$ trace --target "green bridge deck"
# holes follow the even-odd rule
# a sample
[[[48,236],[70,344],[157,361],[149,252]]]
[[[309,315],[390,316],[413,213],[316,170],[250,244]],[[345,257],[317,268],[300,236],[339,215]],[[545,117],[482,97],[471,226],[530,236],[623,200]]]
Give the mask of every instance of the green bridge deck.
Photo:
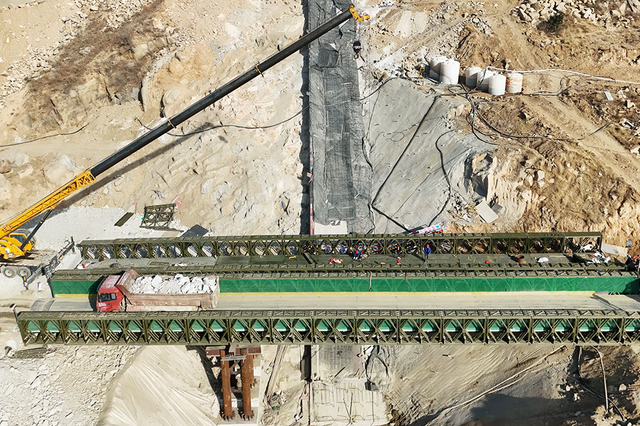
[[[600,345],[610,345],[634,343],[640,338],[640,312],[619,310],[488,310],[448,311],[402,310],[220,310],[216,311],[182,312],[110,313],[82,312],[18,312],[17,322],[25,344],[67,344],[148,345],[291,344],[436,344],[475,343],[485,344],[508,343],[562,343]]]
[[[153,262],[146,260],[121,260],[122,265],[99,262],[88,269],[59,271],[52,277],[51,288],[55,295],[78,295],[95,294],[100,281],[108,275],[121,272],[131,267],[143,275],[157,274],[214,275],[219,276],[221,293],[360,292],[493,292],[516,291],[605,291],[615,293],[634,294],[638,292],[639,281],[635,275],[627,271],[624,265],[613,263],[609,265],[586,263],[587,255],[547,254],[549,262],[537,263],[535,255],[525,255],[526,264],[520,264],[507,255],[431,255],[428,264],[418,255],[403,256],[401,265],[396,265],[396,257],[381,255],[357,261],[345,256],[336,256],[344,261],[340,264],[329,264],[330,255],[306,255],[293,258],[281,256],[222,257],[209,264]]]

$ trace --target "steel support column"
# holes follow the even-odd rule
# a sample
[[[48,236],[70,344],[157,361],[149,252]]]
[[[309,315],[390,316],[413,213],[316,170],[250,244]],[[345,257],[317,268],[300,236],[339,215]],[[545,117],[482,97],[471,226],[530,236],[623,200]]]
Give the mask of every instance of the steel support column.
[[[223,401],[223,411],[222,418],[225,420],[230,420],[234,418],[234,414],[231,399],[232,395],[231,386],[230,376],[229,361],[225,360],[221,360],[225,357],[225,352],[223,349],[220,354],[221,374],[222,389]]]
[[[247,364],[248,380],[249,386],[253,388],[256,383],[256,382],[254,374],[254,354],[250,354],[248,350],[246,348],[245,350],[247,356],[243,362]],[[244,385],[244,380],[243,383]]]
[[[249,354],[247,349],[240,349],[240,354],[245,355],[245,359],[241,361],[241,370],[242,392],[242,397],[243,411],[242,418],[245,420],[249,420],[253,418],[253,411],[251,407],[251,387],[253,380],[253,374],[252,370],[253,366],[253,362],[248,362],[248,360],[252,360],[253,355]]]

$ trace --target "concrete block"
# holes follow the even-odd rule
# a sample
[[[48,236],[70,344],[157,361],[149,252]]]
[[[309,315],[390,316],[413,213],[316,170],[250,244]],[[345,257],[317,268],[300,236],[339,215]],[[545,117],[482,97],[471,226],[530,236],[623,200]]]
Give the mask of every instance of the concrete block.
[[[601,247],[601,251],[608,254],[612,254],[613,255],[626,257],[627,255],[627,248],[604,243],[602,243]]]
[[[477,213],[481,216],[484,221],[488,223],[491,223],[496,220],[498,216],[489,206],[486,202],[487,201],[483,201],[477,205],[475,209]]]

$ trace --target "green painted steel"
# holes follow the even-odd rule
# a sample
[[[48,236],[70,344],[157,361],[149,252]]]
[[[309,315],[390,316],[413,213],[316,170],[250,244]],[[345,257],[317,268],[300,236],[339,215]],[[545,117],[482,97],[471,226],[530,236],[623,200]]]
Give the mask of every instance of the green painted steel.
[[[53,295],[78,296],[97,295],[97,290],[104,277],[105,276],[94,276],[84,280],[78,279],[58,279],[54,276],[50,282],[51,290]]]
[[[597,345],[614,345],[636,343],[640,340],[640,312],[616,310],[491,310],[487,311],[373,310],[214,310],[216,311],[182,312],[100,313],[94,312],[18,312],[16,319],[25,344],[174,345],[266,344],[271,345],[294,344],[442,344],[477,343],[486,344],[523,343],[563,343]]]
[[[306,278],[292,279],[288,278],[276,279],[220,279],[220,293],[275,293],[370,292],[502,292],[525,291],[605,291],[613,293],[638,294],[639,280],[632,275],[619,276],[549,277],[469,278],[388,278]]]
[[[283,270],[279,273],[257,274],[252,273],[240,274],[236,271],[232,274],[226,274],[214,269],[209,271],[201,270],[191,272],[195,274],[219,274],[221,293],[280,293],[307,292],[311,293],[334,292],[491,292],[518,291],[605,291],[613,293],[635,294],[639,292],[640,282],[635,275],[620,269],[578,269],[540,270],[530,269],[519,271],[496,270],[484,271],[462,268],[438,273],[408,268],[403,271],[395,270],[372,272],[348,270],[340,270],[311,272]],[[107,275],[120,272],[119,270],[96,273],[83,271],[63,271],[52,278],[51,287],[54,295],[78,295],[95,294],[101,279]],[[142,269],[137,272],[145,274],[154,272]]]
[[[596,232],[575,232],[573,233],[486,233],[422,235],[412,234],[322,235],[303,236],[299,235],[237,236],[218,236],[194,238],[149,238],[83,241],[79,245],[84,259],[161,258],[179,258],[253,256],[293,256],[305,253],[313,255],[337,255],[351,253],[358,247],[367,255],[400,255],[421,254],[428,243],[433,253],[452,254],[490,254],[507,253],[513,254],[532,253],[576,253],[588,245],[593,250],[598,250],[601,244],[601,234]]]

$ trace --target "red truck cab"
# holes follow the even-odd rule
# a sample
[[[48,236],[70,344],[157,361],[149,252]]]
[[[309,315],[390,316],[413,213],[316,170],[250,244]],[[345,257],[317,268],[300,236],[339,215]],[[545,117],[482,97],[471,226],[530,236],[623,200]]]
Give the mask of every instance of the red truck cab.
[[[124,300],[124,295],[116,286],[122,276],[118,275],[111,275],[106,277],[99,287],[97,297],[97,312],[116,312],[121,310],[121,307]]]

